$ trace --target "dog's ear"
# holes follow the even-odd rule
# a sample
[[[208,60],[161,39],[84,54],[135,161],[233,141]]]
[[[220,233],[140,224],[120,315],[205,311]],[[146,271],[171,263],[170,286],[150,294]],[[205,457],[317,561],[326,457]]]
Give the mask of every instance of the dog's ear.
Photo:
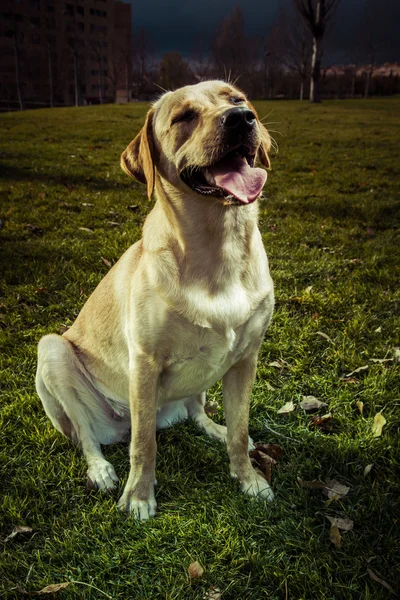
[[[154,153],[154,149],[153,132],[152,128],[154,112],[152,108],[147,115],[145,123],[140,132],[128,146],[121,156],[121,167],[128,175],[142,183],[147,184],[147,190],[148,198],[151,199],[154,190],[155,178]]]
[[[258,124],[260,129],[261,135],[261,143],[258,152],[258,157],[262,165],[267,168],[270,168],[271,164],[270,165],[269,153],[271,146],[271,139],[269,134],[266,128],[259,122]]]

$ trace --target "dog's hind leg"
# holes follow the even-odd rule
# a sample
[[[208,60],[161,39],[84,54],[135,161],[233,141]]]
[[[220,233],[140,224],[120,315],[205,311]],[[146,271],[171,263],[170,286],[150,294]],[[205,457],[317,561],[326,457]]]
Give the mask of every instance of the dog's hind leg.
[[[88,464],[87,476],[93,487],[105,490],[112,489],[118,480],[114,468],[103,456],[100,444],[118,440],[118,432],[115,425],[113,432],[113,425],[110,418],[102,408],[101,403],[94,387],[76,355],[72,344],[64,338],[54,334],[46,336],[40,340],[38,350],[38,364],[36,378],[36,388],[48,416],[56,429],[71,439],[76,444],[80,446]],[[116,440],[111,439],[114,432]]]
[[[202,428],[209,436],[222,442],[226,443],[227,439],[227,430],[226,426],[219,425],[209,418],[205,411],[206,393],[204,392],[199,395],[186,399],[185,402],[188,412],[189,417],[193,418],[200,428]],[[253,441],[249,436],[249,450],[254,449]]]

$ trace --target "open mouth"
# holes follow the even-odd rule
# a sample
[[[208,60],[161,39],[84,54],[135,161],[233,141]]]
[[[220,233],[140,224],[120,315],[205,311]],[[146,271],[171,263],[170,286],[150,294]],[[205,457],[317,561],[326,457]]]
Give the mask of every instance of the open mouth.
[[[194,191],[203,195],[222,197],[226,199],[228,204],[250,204],[259,197],[268,175],[264,169],[254,167],[255,157],[246,146],[241,145],[230,151],[217,162],[206,167],[190,167],[183,170],[180,179]]]

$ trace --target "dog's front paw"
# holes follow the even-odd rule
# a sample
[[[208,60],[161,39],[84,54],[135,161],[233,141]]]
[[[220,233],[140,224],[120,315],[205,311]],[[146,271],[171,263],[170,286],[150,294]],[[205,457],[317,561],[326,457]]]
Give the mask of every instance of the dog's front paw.
[[[114,490],[116,482],[118,482],[118,478],[115,472],[113,465],[104,459],[97,458],[90,462],[87,472],[88,482],[88,489],[98,489],[104,491]]]
[[[142,500],[137,497],[134,492],[128,491],[125,490],[119,500],[118,505],[119,509],[127,512],[131,514],[136,518],[142,521],[147,520],[151,517],[155,517],[157,505],[154,495],[147,500]]]
[[[247,494],[254,497],[260,497],[270,502],[273,501],[274,497],[273,491],[267,481],[260,475],[254,472],[248,479],[242,481],[241,484],[242,491]]]

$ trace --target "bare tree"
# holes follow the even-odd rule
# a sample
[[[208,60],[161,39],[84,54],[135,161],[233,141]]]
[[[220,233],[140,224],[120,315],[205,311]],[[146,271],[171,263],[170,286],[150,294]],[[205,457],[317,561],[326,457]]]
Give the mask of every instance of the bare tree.
[[[174,90],[186,84],[193,83],[193,75],[191,72],[188,64],[178,52],[169,52],[163,55],[160,65],[160,83],[162,88],[169,90]]]
[[[312,50],[312,40],[310,32],[303,21],[293,18],[293,14],[289,17],[286,12],[282,12],[279,18],[283,44],[282,55],[282,61],[285,66],[299,77],[300,81],[299,99],[302,101],[304,98],[305,86],[306,82],[310,75],[310,71]]]
[[[322,44],[327,24],[334,14],[340,0],[294,0],[295,6],[299,14],[312,34],[313,42],[311,64],[310,102],[315,103],[320,102],[319,87],[319,83],[321,72]]]
[[[245,33],[243,12],[240,7],[236,5],[230,15],[223,20],[215,34],[213,44],[213,54],[217,67],[226,79],[233,80],[245,73],[249,65],[249,41]]]

